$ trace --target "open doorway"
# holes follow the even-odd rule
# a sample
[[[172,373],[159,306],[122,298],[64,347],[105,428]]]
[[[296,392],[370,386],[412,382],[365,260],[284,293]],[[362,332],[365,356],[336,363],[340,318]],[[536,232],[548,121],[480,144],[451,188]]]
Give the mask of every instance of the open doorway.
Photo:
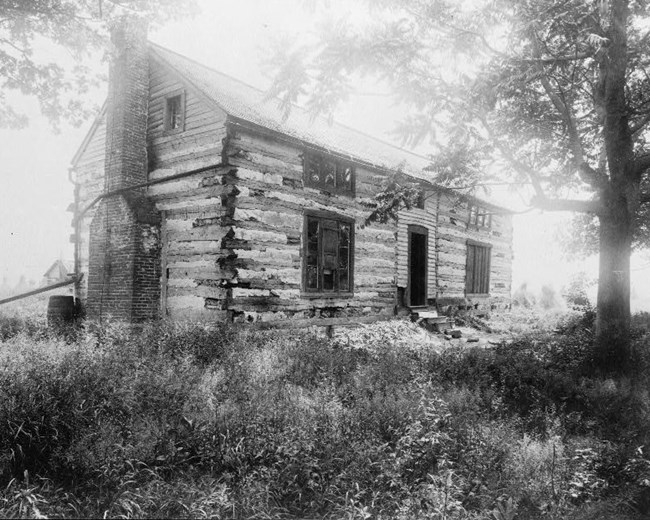
[[[409,226],[408,231],[408,301],[410,307],[419,307],[426,306],[427,302],[427,276],[428,242],[428,233],[427,229],[421,226]]]

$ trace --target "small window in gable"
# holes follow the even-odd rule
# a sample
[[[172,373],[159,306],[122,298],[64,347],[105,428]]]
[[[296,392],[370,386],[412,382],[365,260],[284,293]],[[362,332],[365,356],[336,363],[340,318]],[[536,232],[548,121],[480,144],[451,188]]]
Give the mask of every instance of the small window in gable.
[[[305,186],[317,188],[333,193],[339,193],[354,196],[354,168],[350,164],[328,157],[317,155],[305,154],[303,179]]]
[[[184,131],[185,107],[185,96],[183,91],[177,91],[165,97],[164,116],[164,131],[167,133],[175,133]]]
[[[492,223],[491,213],[486,208],[476,204],[470,203],[469,208],[469,218],[468,225],[484,228],[490,228]]]
[[[415,202],[415,208],[420,209],[425,209],[425,201],[426,197],[425,192],[424,190],[420,190],[418,193],[417,198]]]

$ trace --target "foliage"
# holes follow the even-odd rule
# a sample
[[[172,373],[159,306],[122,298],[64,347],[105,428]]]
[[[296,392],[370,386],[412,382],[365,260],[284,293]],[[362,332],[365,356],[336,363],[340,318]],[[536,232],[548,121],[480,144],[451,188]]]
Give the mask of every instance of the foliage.
[[[383,181],[380,193],[375,196],[375,206],[373,210],[365,220],[364,225],[368,225],[374,222],[384,223],[397,220],[398,211],[405,209],[410,209],[416,206],[419,199],[422,193],[418,183],[410,182],[398,182],[396,175],[393,178]]]
[[[513,305],[517,306],[521,306],[525,308],[530,308],[536,305],[537,299],[535,295],[529,290],[526,282],[524,282],[515,291],[513,295]]]
[[[117,18],[126,14],[140,17],[148,21],[162,22],[192,13],[194,0],[60,0],[55,2],[48,0],[37,0],[25,2],[0,1],[0,71],[0,85],[3,93],[0,97],[0,127],[23,127],[28,119],[12,105],[5,93],[17,91],[37,98],[43,114],[49,118],[55,129],[63,118],[79,125],[87,118],[91,109],[84,104],[83,97],[101,78],[88,64],[88,58],[94,53],[101,53],[107,50],[107,27]],[[73,60],[68,66],[62,65],[62,60],[54,61],[43,51],[43,47],[58,49],[60,56],[72,56]]]
[[[645,36],[642,27],[647,15],[644,5],[632,1],[623,26],[614,26],[627,2],[600,3],[504,0],[487,4],[443,1],[435,4],[403,2],[374,2],[365,23],[353,24],[342,21],[324,26],[318,46],[295,49],[288,56],[286,45],[273,60],[279,68],[272,92],[296,100],[304,93],[313,109],[330,113],[340,97],[328,89],[335,84],[351,91],[354,79],[350,71],[376,76],[392,85],[395,98],[410,110],[400,128],[407,143],[420,141],[424,136],[434,134],[441,151],[431,158],[434,179],[444,183],[472,176],[467,174],[481,170],[475,160],[482,154],[499,151],[505,166],[526,182],[540,183],[553,195],[568,186],[594,189],[592,182],[603,167],[601,160],[603,113],[609,109],[603,90],[611,79],[604,72],[623,59],[616,53],[614,37],[626,39],[629,49],[624,81],[629,92],[626,108],[638,147],[643,148],[647,118],[647,78],[643,73],[649,58],[644,46]],[[586,171],[587,162],[596,171]]]
[[[586,274],[583,272],[574,275],[565,288],[563,292],[563,295],[568,304],[574,308],[579,309],[589,308],[591,305],[587,292],[590,282],[587,278]]]
[[[155,325],[135,331],[116,325],[82,334],[75,341],[19,334],[1,344],[0,427],[6,434],[0,437],[0,516],[242,518],[419,518],[424,519],[589,518],[588,514],[613,510],[614,504],[631,518],[640,510],[650,465],[641,446],[647,441],[649,400],[644,375],[633,381],[599,380],[588,375],[589,340],[581,334],[590,319],[575,317],[562,323],[562,335],[539,332],[490,349],[441,349],[423,342],[422,330],[405,321],[386,322],[337,334],[333,340],[307,333],[256,332],[204,324]]]

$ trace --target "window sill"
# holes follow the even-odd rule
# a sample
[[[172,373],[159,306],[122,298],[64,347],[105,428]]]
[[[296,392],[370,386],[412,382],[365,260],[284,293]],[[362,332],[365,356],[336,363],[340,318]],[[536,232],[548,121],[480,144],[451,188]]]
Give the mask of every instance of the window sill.
[[[167,129],[163,130],[163,136],[168,136],[182,133],[184,130],[183,126],[179,128],[173,129]]]
[[[490,297],[490,293],[467,293],[466,296],[466,298],[488,298]]]
[[[355,293],[349,292],[342,293],[320,292],[306,292],[302,291],[300,295],[301,298],[310,299],[348,299],[353,297]]]
[[[321,186],[305,183],[303,187],[312,189],[322,194],[330,196],[338,196],[336,195],[345,196],[351,198],[355,198],[355,193],[354,191],[338,189],[334,188],[328,188]]]

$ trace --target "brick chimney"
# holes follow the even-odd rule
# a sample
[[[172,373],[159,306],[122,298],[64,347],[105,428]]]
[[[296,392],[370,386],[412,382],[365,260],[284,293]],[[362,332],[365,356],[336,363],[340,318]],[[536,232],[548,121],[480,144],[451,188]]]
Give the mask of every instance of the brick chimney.
[[[144,321],[158,316],[160,293],[160,216],[146,196],[143,188],[102,199],[91,222],[87,310],[88,318],[98,320],[110,318],[130,322]],[[126,16],[114,22],[111,28],[112,55],[110,64],[106,124],[105,169],[105,193],[147,182],[147,125],[149,90],[147,35],[146,25],[140,20]]]

